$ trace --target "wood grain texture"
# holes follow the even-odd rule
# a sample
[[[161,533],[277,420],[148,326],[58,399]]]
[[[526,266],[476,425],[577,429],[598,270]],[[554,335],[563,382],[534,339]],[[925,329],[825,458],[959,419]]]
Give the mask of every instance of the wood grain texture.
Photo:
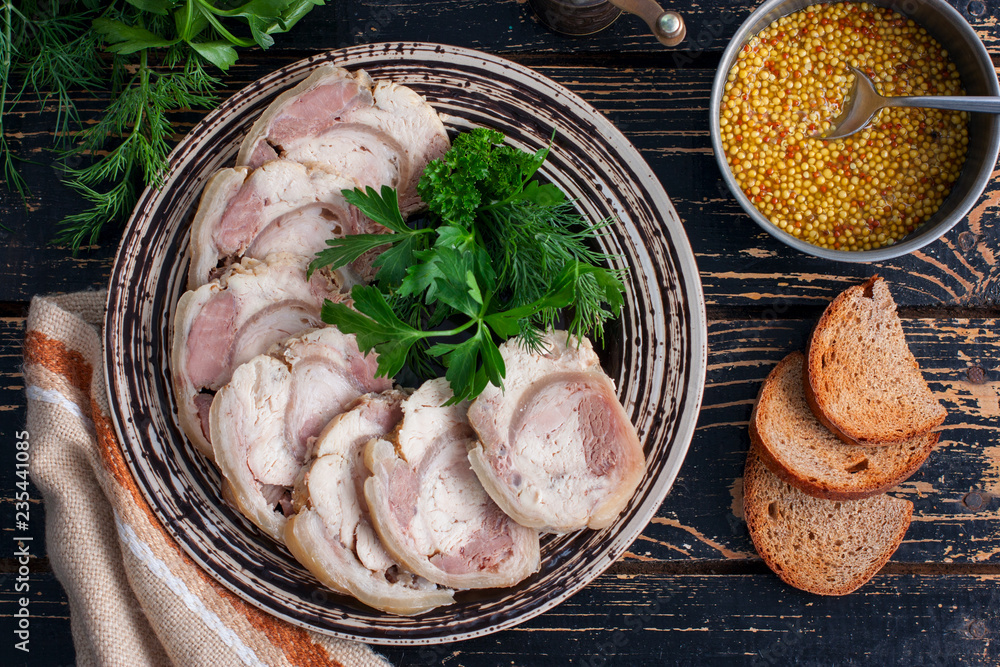
[[[994,425],[1000,416],[1000,319],[908,319],[903,322],[908,341],[933,390],[937,392],[948,411],[941,442],[926,464],[893,492],[914,502],[914,520],[893,562],[916,564],[962,564],[982,566],[1000,575],[1000,435]],[[773,366],[791,350],[802,349],[815,319],[776,319],[768,320],[717,320],[709,324],[708,374],[700,421],[681,473],[653,520],[621,560],[645,567],[664,567],[706,561],[758,562],[741,513],[741,475],[749,440],[746,427],[758,389]],[[0,411],[7,414],[0,436],[8,443],[23,424],[24,390],[19,368],[23,320],[19,318],[0,318]],[[42,506],[40,493],[32,487],[32,520],[29,534],[38,542],[44,539]],[[1,502],[10,508],[16,476],[13,466],[0,466]],[[12,534],[10,526],[0,526],[0,536]]]
[[[675,48],[664,48],[654,38],[639,17],[624,15],[604,31],[584,38],[559,35],[543,27],[526,0],[422,0],[353,0],[349,2],[332,2],[315,10],[288,35],[278,35],[272,51],[301,50],[317,51],[377,41],[416,40],[438,42],[504,54],[511,53],[567,57],[615,54],[654,57],[667,66],[714,66],[712,59],[724,49],[736,28],[760,4],[743,0],[724,0],[720,2],[662,2],[663,9],[672,9],[683,14],[687,28],[687,38]],[[990,49],[999,44],[993,32],[997,14],[994,7],[976,5],[968,0],[949,0],[980,34]]]
[[[689,39],[675,50],[659,47],[636,18],[624,17],[598,36],[578,40],[553,34],[539,25],[524,0],[354,0],[327,3],[265,53],[246,55],[225,78],[226,95],[284,65],[321,50],[394,39],[438,41],[496,52],[535,68],[572,89],[605,113],[643,153],[671,196],[697,256],[711,317],[708,382],[698,431],[677,484],[630,553],[574,598],[525,626],[471,642],[427,649],[390,649],[385,653],[398,665],[522,665],[775,664],[1000,664],[1000,586],[1000,436],[998,430],[1000,278],[995,261],[1000,244],[1000,185],[992,184],[970,216],[941,240],[910,257],[870,266],[831,264],[785,249],[745,216],[723,186],[708,140],[708,96],[718,58],[732,33],[757,3],[729,0],[683,5]],[[774,363],[792,349],[801,349],[818,312],[836,293],[876,271],[885,276],[908,316],[904,326],[923,370],[950,410],[941,447],[920,472],[896,491],[915,502],[915,518],[906,540],[884,572],[851,597],[819,598],[790,589],[766,571],[754,554],[738,510],[747,421],[758,386]],[[33,192],[26,209],[2,187],[0,193],[0,249],[0,438],[5,444],[24,423],[24,390],[19,368],[24,306],[33,294],[105,286],[120,232],[111,228],[96,246],[73,258],[66,249],[49,245],[57,219],[82,203],[58,183],[50,150],[56,109],[38,111],[25,104],[4,119],[15,152],[39,163],[22,165]],[[44,560],[32,562],[33,642],[30,664],[0,648],[6,664],[70,665],[74,662],[65,597]],[[988,46],[1000,63],[999,1],[952,0]],[[0,551],[0,627],[12,627],[13,596],[11,546]],[[0,505],[10,517],[14,478],[12,467],[0,464]],[[104,99],[76,91],[85,119],[93,120],[107,105]],[[43,537],[40,493],[32,487],[32,536]],[[191,129],[201,112],[171,115],[178,133]]]
[[[822,306],[843,289],[877,271],[894,286],[894,295],[900,305],[919,308],[958,307],[993,308],[1000,306],[1000,267],[996,266],[1000,243],[1000,181],[992,184],[968,217],[941,239],[911,255],[871,265],[833,263],[801,254],[776,241],[744,214],[725,187],[709,145],[707,105],[714,70],[561,66],[538,66],[537,70],[570,88],[603,112],[639,149],[665,187],[685,227],[697,258],[708,306],[777,308],[805,305]],[[80,289],[105,285],[120,231],[109,228],[98,247],[73,257],[64,248],[48,245],[57,221],[68,210],[79,208],[81,202],[55,180],[47,152],[53,138],[44,131],[26,132],[28,128],[50,128],[55,110],[26,114],[11,121],[15,150],[44,164],[28,165],[25,172],[35,192],[26,212],[9,192],[0,189],[0,217],[13,232],[0,231],[0,287],[0,301],[25,301],[34,293]],[[228,76],[227,94],[303,54],[269,54],[266,60],[240,62]],[[175,116],[177,131],[186,131],[201,115],[189,112]],[[83,114],[93,116],[103,108],[103,100],[86,99]]]
[[[0,463],[0,507],[5,520],[0,525],[0,544],[6,545],[0,550],[0,559],[14,552],[15,545],[11,538],[16,535],[31,537],[34,543],[33,552],[38,557],[44,556],[44,525],[45,513],[41,494],[32,482],[28,486],[30,520],[26,531],[17,531],[14,526],[16,494],[22,490],[15,485],[22,480],[15,465],[15,451],[16,434],[24,429],[26,423],[24,378],[21,371],[24,328],[25,321],[23,317],[0,317],[0,450],[5,458]]]
[[[905,664],[927,666],[986,665],[1000,662],[1000,580],[995,576],[960,575],[932,577],[916,574],[880,574],[852,596],[826,599],[790,589],[769,573],[731,576],[608,573],[556,609],[517,628],[459,644],[410,648],[383,647],[380,651],[396,665],[516,665],[522,667],[574,665],[587,667],[715,664],[738,665],[882,665]],[[30,661],[6,652],[5,665],[71,665],[73,661],[67,606],[52,575],[32,575],[32,652]],[[0,618],[8,625],[17,605],[5,584],[0,595]]]
[[[75,663],[75,656],[70,629],[68,600],[59,582],[50,572],[34,573],[18,582],[20,576],[16,572],[16,561],[10,563],[5,560],[0,576],[0,625],[6,636],[0,652],[5,665],[45,665],[53,667],[72,667]],[[27,597],[29,614],[29,653],[24,653],[14,648],[15,639],[13,633],[16,626],[14,615],[20,608],[20,597]],[[27,590],[15,590],[18,584],[28,586]]]
[[[904,319],[904,331],[926,378],[948,411],[940,445],[915,475],[891,492],[914,502],[914,520],[893,561],[912,563],[986,563],[1000,572],[1000,435],[995,428],[1000,394],[1000,344],[996,320],[952,320]],[[759,387],[775,364],[790,351],[803,349],[815,318],[742,321],[714,321],[709,324],[708,373],[699,426],[679,477],[656,517],[625,557],[642,562],[705,558],[756,559],[742,516],[742,470],[749,442],[747,424]]]

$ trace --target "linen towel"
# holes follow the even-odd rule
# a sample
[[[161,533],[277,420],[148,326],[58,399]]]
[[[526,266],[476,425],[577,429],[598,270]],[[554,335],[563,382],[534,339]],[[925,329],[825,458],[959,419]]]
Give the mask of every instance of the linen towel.
[[[340,640],[313,633],[273,617],[242,601],[203,572],[163,529],[132,478],[109,416],[103,364],[101,327],[104,315],[104,290],[33,299],[28,317],[24,351],[24,372],[27,397],[27,427],[31,440],[29,472],[44,498],[46,513],[46,542],[51,566],[69,598],[71,628],[79,665],[328,665],[386,667],[388,662],[364,644]]]

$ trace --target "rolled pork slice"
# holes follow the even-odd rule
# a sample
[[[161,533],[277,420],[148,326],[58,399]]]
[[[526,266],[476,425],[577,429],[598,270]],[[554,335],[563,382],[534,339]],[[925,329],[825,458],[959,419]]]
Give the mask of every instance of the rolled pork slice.
[[[274,344],[308,329],[323,325],[319,314],[325,298],[342,299],[334,285],[317,271],[308,282],[304,270],[296,258],[280,254],[271,256],[266,262],[249,259],[230,267],[218,278],[181,296],[177,306],[172,333],[171,370],[180,426],[193,444],[206,456],[213,458],[208,421],[209,411],[215,392],[229,382],[235,368],[254,357],[265,352]]]
[[[344,199],[342,191],[359,185],[378,184],[391,177],[392,168],[379,162],[369,171],[348,178],[319,167],[309,167],[294,161],[275,160],[253,171],[243,167],[221,170],[209,180],[192,223],[188,289],[195,289],[211,280],[220,263],[227,264],[242,258],[264,259],[274,254],[285,253],[295,257],[304,268],[314,259],[317,252],[326,248],[328,239],[359,233],[387,233],[386,229],[368,219]],[[331,277],[345,293],[354,285],[370,281],[374,274],[371,268],[371,258],[365,258],[333,273]]]
[[[320,164],[349,178],[354,177],[359,165],[374,161],[390,162],[398,168],[396,178],[382,182],[398,190],[403,215],[420,209],[422,204],[416,192],[416,185],[427,163],[443,155],[450,145],[446,130],[437,113],[424,98],[408,87],[387,81],[374,82],[363,70],[353,72],[331,65],[322,65],[297,86],[278,97],[259,118],[242,143],[236,164],[255,168],[279,157],[312,165]]]
[[[406,569],[433,582],[453,588],[487,588],[511,586],[538,570],[540,560],[537,530],[518,525],[489,498],[470,466],[466,449],[476,441],[466,418],[467,402],[446,406],[442,405],[453,397],[445,378],[427,381],[402,404],[404,420],[391,437],[368,442],[364,461],[371,474],[365,483],[364,494],[377,532],[387,552]]]
[[[257,356],[235,370],[229,383],[219,391],[212,404],[209,421],[215,459],[228,485],[238,510],[276,540],[283,541],[286,518],[292,512],[291,488],[306,462],[310,438],[316,437],[331,419],[341,413],[362,394],[390,390],[391,380],[375,377],[377,362],[375,355],[363,355],[358,348],[354,336],[342,333],[333,326],[307,332],[277,345],[270,353]]]
[[[295,513],[285,526],[285,542],[292,554],[322,582],[334,590],[349,595],[374,608],[394,614],[411,615],[453,602],[453,591],[439,586],[407,571],[392,559],[382,546],[373,528],[363,490],[368,471],[364,464],[364,452],[368,441],[385,437],[402,419],[401,403],[407,395],[395,389],[379,394],[369,394],[357,399],[347,411],[333,418],[317,438],[313,447],[317,456],[296,483],[293,495]]]
[[[268,161],[279,158],[281,151],[295,147],[322,133],[339,123],[344,116],[354,108],[367,108],[374,104],[372,90],[374,83],[364,69],[354,73],[331,64],[325,64],[316,68],[306,79],[277,97],[259,117],[241,144],[236,163],[256,168]]]
[[[572,338],[566,331],[554,331],[543,337],[541,354],[526,350],[513,338],[499,348],[507,370],[503,391],[490,384],[470,406],[468,417],[480,440],[469,450],[470,463],[492,499],[508,514],[521,524],[552,533],[563,533],[586,527],[599,530],[613,522],[632,497],[645,472],[645,458],[637,433],[617,398],[612,380],[604,373],[589,340]]]

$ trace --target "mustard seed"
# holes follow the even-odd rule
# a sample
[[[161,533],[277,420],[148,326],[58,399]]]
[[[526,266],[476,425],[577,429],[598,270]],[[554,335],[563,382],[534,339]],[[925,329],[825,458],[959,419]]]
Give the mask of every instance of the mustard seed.
[[[868,128],[851,138],[827,142],[815,137],[829,128],[854,80],[849,64],[868,74],[883,95],[963,95],[960,78],[945,49],[922,28],[892,10],[864,3],[832,3],[811,6],[774,22],[745,44],[728,76],[720,113],[724,130],[721,138],[734,178],[754,205],[777,226],[820,247],[848,250],[872,249],[896,243],[937,212],[961,172],[968,146],[968,113],[914,108],[885,108]]]

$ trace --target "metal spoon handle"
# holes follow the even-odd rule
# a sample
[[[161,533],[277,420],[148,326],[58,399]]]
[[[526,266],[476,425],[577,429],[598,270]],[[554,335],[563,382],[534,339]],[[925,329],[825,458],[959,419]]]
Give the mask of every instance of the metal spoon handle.
[[[902,96],[898,97],[884,97],[884,106],[905,107],[918,107],[975,112],[1000,113],[1000,97],[994,96]]]

